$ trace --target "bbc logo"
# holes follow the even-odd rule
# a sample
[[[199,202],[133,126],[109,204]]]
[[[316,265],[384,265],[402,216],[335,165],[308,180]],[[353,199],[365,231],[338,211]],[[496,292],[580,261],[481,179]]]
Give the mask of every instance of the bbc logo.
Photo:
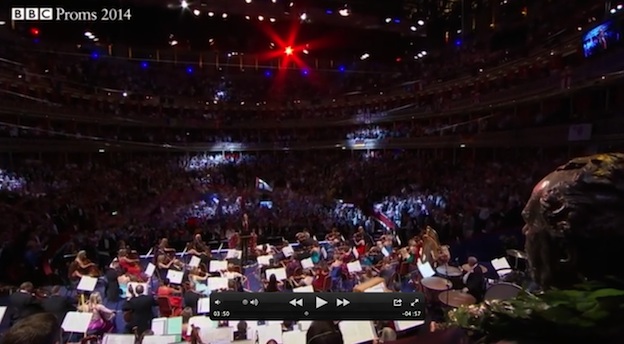
[[[16,21],[50,21],[54,20],[54,8],[11,8],[11,20]]]

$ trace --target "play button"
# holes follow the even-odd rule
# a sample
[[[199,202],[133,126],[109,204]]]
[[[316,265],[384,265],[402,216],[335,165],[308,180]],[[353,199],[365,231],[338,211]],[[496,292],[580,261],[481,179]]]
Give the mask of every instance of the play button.
[[[342,307],[346,306],[350,304],[350,301],[346,299],[336,299],[336,306],[342,306]]]
[[[317,309],[321,307],[322,307],[328,303],[327,301],[318,297],[316,297],[316,303],[315,301],[316,306],[316,310]]]

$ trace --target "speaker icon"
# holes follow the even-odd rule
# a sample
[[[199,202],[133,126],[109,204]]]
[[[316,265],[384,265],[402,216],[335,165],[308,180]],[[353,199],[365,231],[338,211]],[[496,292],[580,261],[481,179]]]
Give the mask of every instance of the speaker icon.
[[[250,304],[254,306],[258,306],[259,302],[258,299],[254,299],[250,301]]]

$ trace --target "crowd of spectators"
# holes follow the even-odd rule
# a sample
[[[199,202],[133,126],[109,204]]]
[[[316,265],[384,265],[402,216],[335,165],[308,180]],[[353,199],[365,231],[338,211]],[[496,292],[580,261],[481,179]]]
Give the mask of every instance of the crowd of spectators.
[[[187,225],[191,220],[203,229],[208,240],[226,239],[226,231],[236,227],[243,213],[248,213],[259,235],[264,238],[279,236],[290,238],[304,227],[321,234],[334,226],[347,233],[373,216],[374,203],[401,228],[412,229],[426,219],[438,225],[443,238],[461,238],[472,235],[474,230],[493,230],[513,223],[512,211],[517,212],[532,183],[542,172],[556,164],[558,160],[534,159],[520,170],[515,159],[506,158],[498,162],[450,161],[431,159],[418,159],[410,152],[391,152],[356,155],[339,151],[325,154],[301,153],[186,157],[170,160],[160,156],[117,161],[89,161],[72,164],[52,164],[29,160],[13,170],[13,175],[24,180],[22,188],[2,191],[4,255],[19,260],[23,266],[35,269],[43,254],[42,249],[54,242],[54,238],[70,235],[77,246],[89,244],[92,232],[114,234],[147,250],[150,244],[166,232],[172,241],[188,237]],[[259,176],[272,186],[272,192],[258,191],[255,181]]]

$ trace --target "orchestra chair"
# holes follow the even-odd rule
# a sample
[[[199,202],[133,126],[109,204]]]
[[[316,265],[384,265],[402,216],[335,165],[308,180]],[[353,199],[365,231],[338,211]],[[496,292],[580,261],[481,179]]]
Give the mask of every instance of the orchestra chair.
[[[172,307],[167,297],[158,297],[157,300],[158,305],[159,313],[161,317],[173,317],[181,315],[182,309]]]

